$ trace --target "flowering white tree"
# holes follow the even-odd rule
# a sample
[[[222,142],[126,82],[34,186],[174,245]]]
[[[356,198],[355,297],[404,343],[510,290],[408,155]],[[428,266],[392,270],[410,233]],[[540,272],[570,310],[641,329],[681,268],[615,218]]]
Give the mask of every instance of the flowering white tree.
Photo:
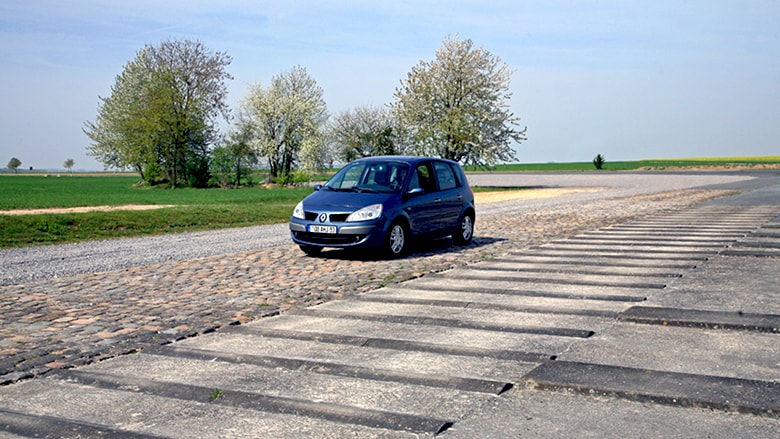
[[[509,85],[511,73],[506,64],[482,47],[476,47],[470,39],[461,40],[457,36],[447,38],[436,52],[436,58],[431,62],[422,61],[412,69],[400,88],[396,89],[393,108],[399,119],[409,130],[413,143],[414,152],[421,155],[433,155],[469,164],[486,165],[516,159],[516,155],[510,144],[525,140],[525,128],[519,129],[519,119],[509,109],[508,101],[511,96]]]
[[[328,117],[322,89],[303,67],[297,66],[290,71],[273,77],[269,86],[264,88],[260,83],[252,86],[242,105],[246,120],[251,125],[253,134],[250,143],[261,157],[267,161],[272,178],[285,182],[290,182],[292,170],[299,166],[307,171],[321,168],[326,159],[326,154],[323,129]]]

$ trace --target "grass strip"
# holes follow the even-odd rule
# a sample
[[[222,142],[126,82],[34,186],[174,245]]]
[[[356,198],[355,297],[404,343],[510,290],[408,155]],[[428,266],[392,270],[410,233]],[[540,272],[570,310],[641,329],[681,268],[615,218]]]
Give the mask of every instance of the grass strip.
[[[292,202],[270,203],[259,205],[214,205],[188,206],[142,211],[125,211],[47,214],[12,216],[0,215],[0,247],[4,248],[86,241],[91,240],[185,232],[279,223],[287,220],[297,200]]]

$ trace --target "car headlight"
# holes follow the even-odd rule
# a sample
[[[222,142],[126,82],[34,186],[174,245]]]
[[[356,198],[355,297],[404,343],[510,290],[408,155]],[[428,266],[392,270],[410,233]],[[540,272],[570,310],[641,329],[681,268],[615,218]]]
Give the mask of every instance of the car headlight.
[[[302,201],[296,205],[292,214],[293,217],[296,218],[301,219],[305,219],[305,214],[303,209],[303,205]]]
[[[353,222],[373,220],[378,218],[382,215],[383,205],[381,204],[375,204],[360,209],[354,212],[347,217],[346,222]]]

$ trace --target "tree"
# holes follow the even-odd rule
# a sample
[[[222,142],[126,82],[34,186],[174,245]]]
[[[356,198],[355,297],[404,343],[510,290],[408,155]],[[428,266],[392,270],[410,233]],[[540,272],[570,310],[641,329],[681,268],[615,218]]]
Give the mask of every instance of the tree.
[[[462,41],[456,36],[447,38],[436,52],[436,59],[430,62],[422,61],[412,69],[395,93],[393,107],[400,120],[409,128],[415,153],[422,155],[434,155],[468,164],[490,165],[517,158],[510,142],[524,141],[526,129],[519,130],[519,119],[509,111],[507,102],[511,96],[509,89],[510,72],[506,64],[483,48],[474,46],[470,39]]]
[[[9,162],[7,166],[9,170],[13,170],[15,174],[16,173],[18,172],[18,167],[21,166],[22,162],[17,158],[16,157],[12,157]]]
[[[327,111],[323,96],[323,91],[303,67],[297,66],[290,71],[273,77],[269,86],[265,88],[260,84],[253,85],[244,101],[242,106],[253,133],[250,143],[260,156],[266,160],[273,179],[287,183],[292,179],[292,170],[299,165],[303,168],[309,170],[321,168],[326,158],[323,135],[323,127],[327,118]]]
[[[604,157],[600,154],[596,154],[598,155],[592,161],[596,169],[600,170],[602,169],[605,162],[606,162]]]
[[[253,134],[251,126],[244,117],[239,117],[239,121],[233,130],[231,130],[221,144],[213,149],[211,156],[211,173],[221,187],[229,187],[233,178],[236,187],[240,186],[242,176],[246,175],[253,165],[257,163],[257,156],[255,151],[250,144]]]
[[[95,122],[86,122],[84,131],[93,142],[88,151],[107,167],[123,168],[133,167],[147,180],[161,179],[169,181],[173,188],[183,180],[192,185],[201,184],[207,175],[209,146],[216,138],[216,124],[219,117],[229,118],[226,81],[233,78],[224,70],[233,59],[224,52],[210,52],[200,41],[180,40],[168,40],[157,46],[148,45],[137,52],[136,58],[126,64],[122,73],[118,75],[109,97],[101,98]]]
[[[338,158],[347,162],[363,157],[382,155],[393,155],[405,152],[404,143],[400,135],[400,130],[391,112],[383,108],[368,106],[362,106],[349,111],[342,112],[330,121],[328,129],[328,137]]]
[[[64,167],[70,171],[68,172],[72,172],[72,169],[75,164],[75,162],[73,159],[69,158],[63,164]]]

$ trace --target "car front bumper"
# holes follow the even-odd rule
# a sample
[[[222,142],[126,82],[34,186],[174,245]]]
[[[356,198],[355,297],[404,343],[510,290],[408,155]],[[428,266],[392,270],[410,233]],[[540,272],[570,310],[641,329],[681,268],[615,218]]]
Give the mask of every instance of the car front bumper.
[[[322,247],[337,247],[341,248],[356,247],[370,247],[381,246],[384,236],[381,223],[377,222],[371,223],[361,223],[345,225],[336,225],[336,233],[315,233],[309,232],[308,226],[315,223],[299,220],[293,218],[289,224],[292,240],[297,244],[302,245]]]

